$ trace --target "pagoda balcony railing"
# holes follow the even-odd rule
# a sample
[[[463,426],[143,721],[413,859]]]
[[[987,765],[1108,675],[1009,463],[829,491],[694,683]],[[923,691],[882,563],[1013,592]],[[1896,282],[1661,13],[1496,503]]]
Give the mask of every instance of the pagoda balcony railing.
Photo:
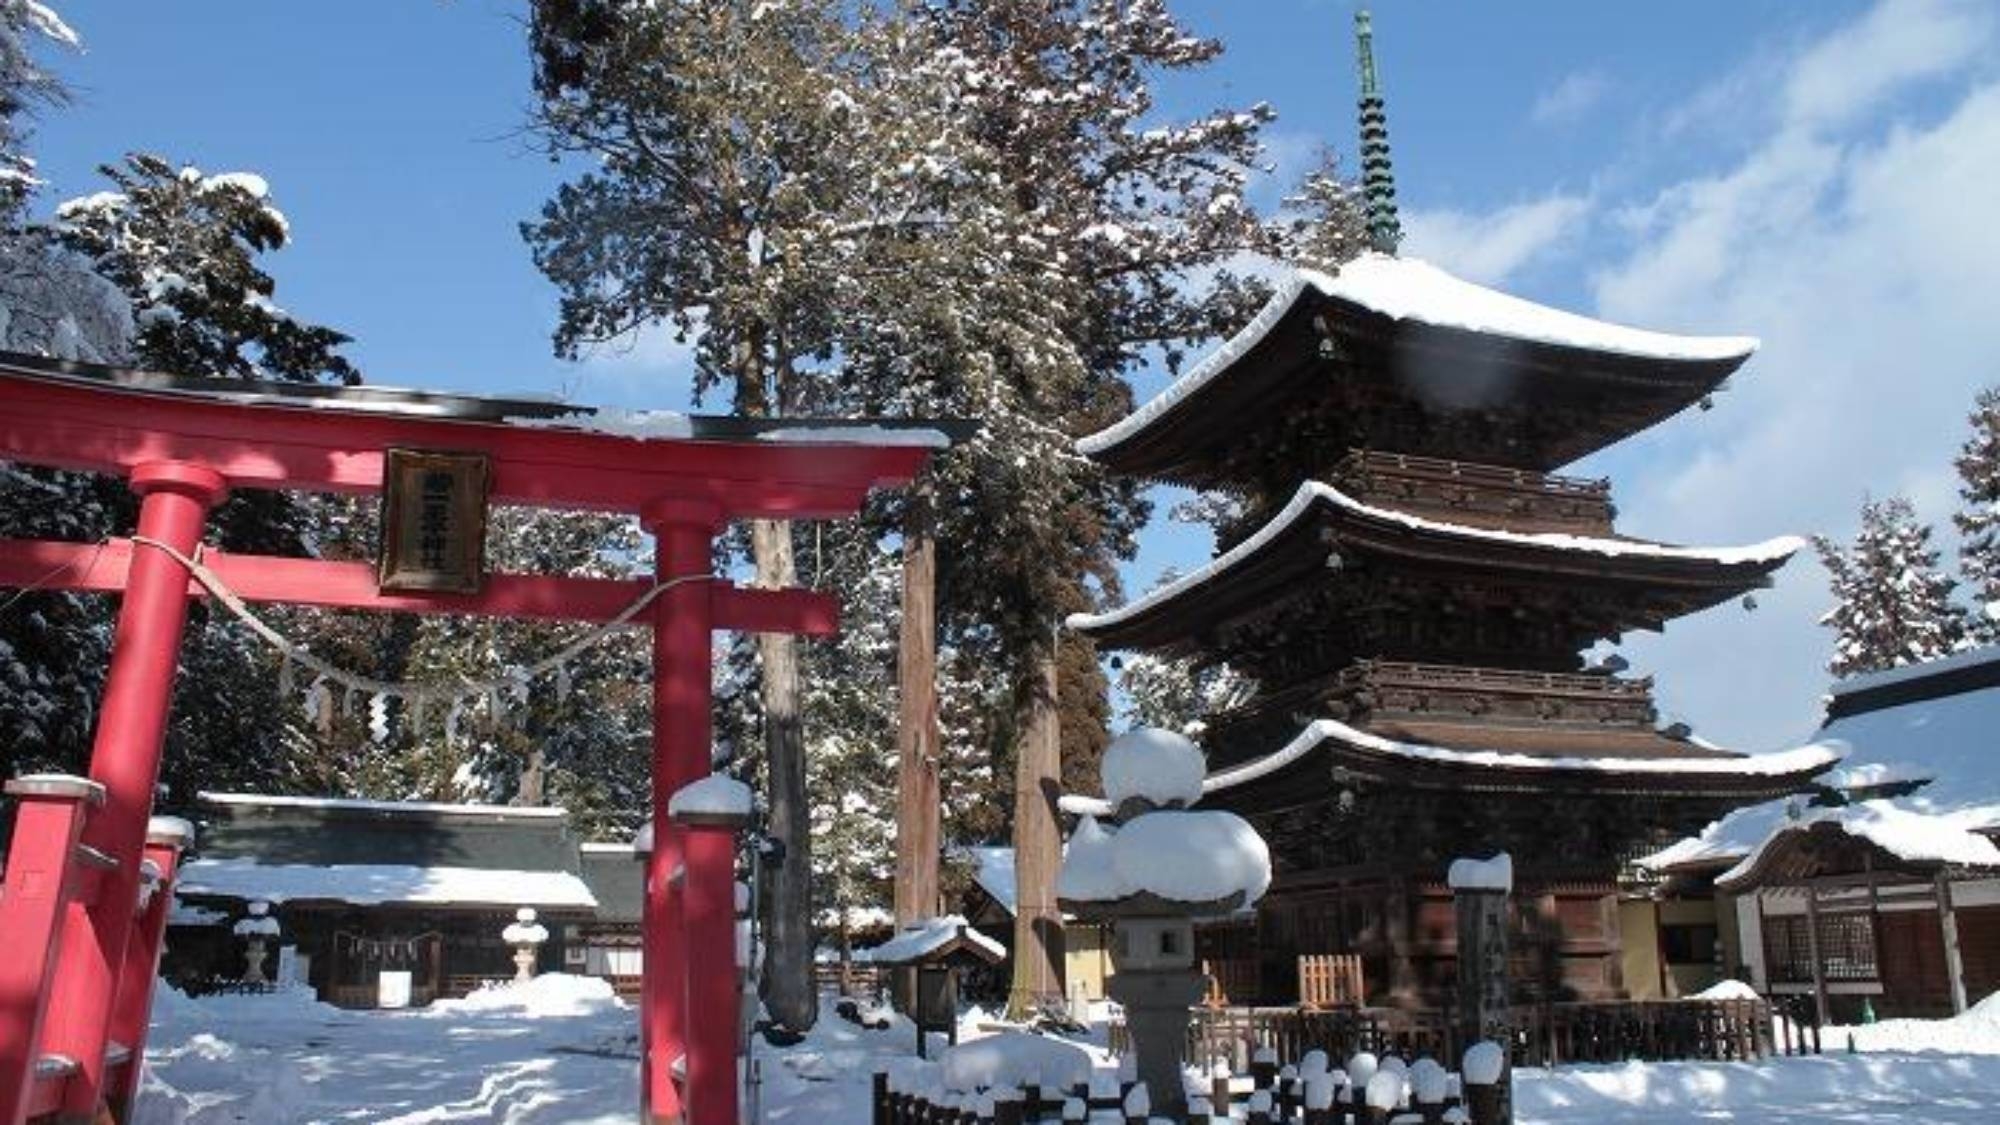
[[[1396,661],[1360,661],[1334,675],[1327,694],[1372,717],[1467,719],[1586,725],[1651,726],[1656,718],[1650,677],[1622,679],[1606,674],[1551,673]]]
[[[1335,483],[1363,502],[1472,526],[1522,531],[1553,531],[1610,535],[1615,514],[1608,480],[1580,478],[1491,465],[1372,450],[1353,450],[1334,467]]]

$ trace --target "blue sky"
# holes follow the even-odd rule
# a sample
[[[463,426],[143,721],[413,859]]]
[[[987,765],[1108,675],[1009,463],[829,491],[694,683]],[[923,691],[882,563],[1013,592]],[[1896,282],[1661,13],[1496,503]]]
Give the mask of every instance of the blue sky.
[[[1672,4],[1610,4],[1595,0],[1378,0],[1374,15],[1410,253],[1520,295],[1653,328],[1761,335],[1766,345],[1709,412],[1680,417],[1577,468],[1615,477],[1623,532],[1688,542],[1748,542],[1785,532],[1848,532],[1863,495],[1908,492],[1934,520],[1952,506],[1951,460],[1975,389],[1999,379],[2000,226],[1989,215],[2000,161],[2000,7],[1977,0],[1680,0]],[[487,0],[321,3],[73,1],[56,5],[84,39],[86,52],[57,62],[78,90],[76,105],[44,113],[34,145],[53,201],[99,188],[93,165],[144,148],[215,171],[249,169],[267,176],[295,231],[295,245],[269,259],[283,306],[354,334],[352,353],[373,382],[472,389],[558,391],[586,401],[684,408],[685,356],[658,339],[580,365],[555,361],[547,343],[556,305],[515,231],[561,177],[518,133],[529,101],[521,4]],[[1809,733],[1824,685],[1823,574],[1802,558],[1752,614],[1727,606],[1626,645],[1636,667],[1659,674],[1665,707],[1709,738],[1772,749]],[[1275,105],[1268,204],[1322,143],[1352,153],[1354,80],[1347,0],[1170,0],[1187,23],[1230,47],[1220,64],[1162,87],[1162,109],[1170,115],[1263,99]],[[1187,529],[1153,529],[1128,579],[1135,589],[1206,552]]]

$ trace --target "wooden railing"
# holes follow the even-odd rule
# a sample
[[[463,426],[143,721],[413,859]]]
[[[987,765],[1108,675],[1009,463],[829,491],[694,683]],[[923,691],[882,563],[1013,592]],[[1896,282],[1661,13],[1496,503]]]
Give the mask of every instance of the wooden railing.
[[[1762,1000],[1677,1000],[1577,1003],[1525,1006],[1514,1009],[1511,1022],[1515,1062],[1539,1066],[1643,1060],[1739,1060],[1819,1052],[1819,1033],[1808,1006],[1789,1006]],[[1458,1058],[1465,1047],[1453,1014],[1445,1011],[1362,1008],[1320,1010],[1289,1008],[1204,1008],[1193,1012],[1188,1033],[1188,1058],[1198,1062],[1243,1063],[1262,1047],[1292,1058],[1316,1047],[1338,1058],[1363,1050],[1417,1057]],[[1122,1022],[1113,1022],[1108,1032],[1112,1051],[1129,1050],[1128,1032]]]

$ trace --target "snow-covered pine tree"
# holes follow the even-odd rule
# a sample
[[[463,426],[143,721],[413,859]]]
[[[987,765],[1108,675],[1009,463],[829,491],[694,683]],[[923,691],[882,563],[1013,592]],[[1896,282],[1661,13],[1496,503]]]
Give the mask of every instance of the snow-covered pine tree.
[[[1339,174],[1338,157],[1330,150],[1322,150],[1317,166],[1303,178],[1296,192],[1285,199],[1285,214],[1279,225],[1283,257],[1290,263],[1332,273],[1370,247],[1366,222],[1365,201],[1359,188]]]
[[[1968,631],[1977,644],[2000,644],[2000,386],[1982,390],[1969,417],[1971,431],[1955,463],[1960,480],[1961,508],[1953,517],[1961,538],[1959,550],[1960,570],[1974,600]]]
[[[1830,574],[1835,604],[1819,621],[1836,633],[1834,653],[1827,667],[1834,676],[1841,677],[1935,659],[1964,647],[1966,622],[1964,610],[1951,599],[1955,581],[1939,567],[1939,550],[1930,544],[1931,527],[1918,522],[1912,505],[1901,496],[1863,504],[1860,527],[1851,547],[1843,547],[1824,536],[1814,537],[1814,546]]]

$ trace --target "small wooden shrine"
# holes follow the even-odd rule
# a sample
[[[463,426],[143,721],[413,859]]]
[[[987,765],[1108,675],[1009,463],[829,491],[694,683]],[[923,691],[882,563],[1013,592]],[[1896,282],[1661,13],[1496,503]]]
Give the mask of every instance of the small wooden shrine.
[[[1396,255],[1381,110],[1364,60],[1364,116],[1373,97],[1367,184],[1376,248],[1331,275],[1297,269],[1246,329],[1133,414],[1078,445],[1110,471],[1226,495],[1239,502],[1243,518],[1221,532],[1214,562],[1117,610],[1069,620],[1099,645],[1225,664],[1256,682],[1254,698],[1210,720],[1205,736],[1214,805],[1244,814],[1271,843],[1279,875],[1254,920],[1208,931],[1205,954],[1241,977],[1251,960],[1261,1000],[1292,1000],[1301,956],[1361,953],[1371,1002],[1438,1005],[1451,995],[1455,923],[1443,869],[1452,857],[1506,850],[1516,858],[1515,978],[1525,999],[1609,999],[1622,993],[1615,886],[1622,863],[1744,805],[1794,792],[1834,758],[1819,747],[1751,758],[1660,727],[1650,682],[1584,663],[1591,646],[1740,598],[1761,586],[1803,544],[1790,538],[1725,549],[1665,545],[1618,532],[1608,482],[1560,475],[1558,469],[1707,400],[1756,348],[1751,338],[1674,336],[1611,324],[1533,304]]]

